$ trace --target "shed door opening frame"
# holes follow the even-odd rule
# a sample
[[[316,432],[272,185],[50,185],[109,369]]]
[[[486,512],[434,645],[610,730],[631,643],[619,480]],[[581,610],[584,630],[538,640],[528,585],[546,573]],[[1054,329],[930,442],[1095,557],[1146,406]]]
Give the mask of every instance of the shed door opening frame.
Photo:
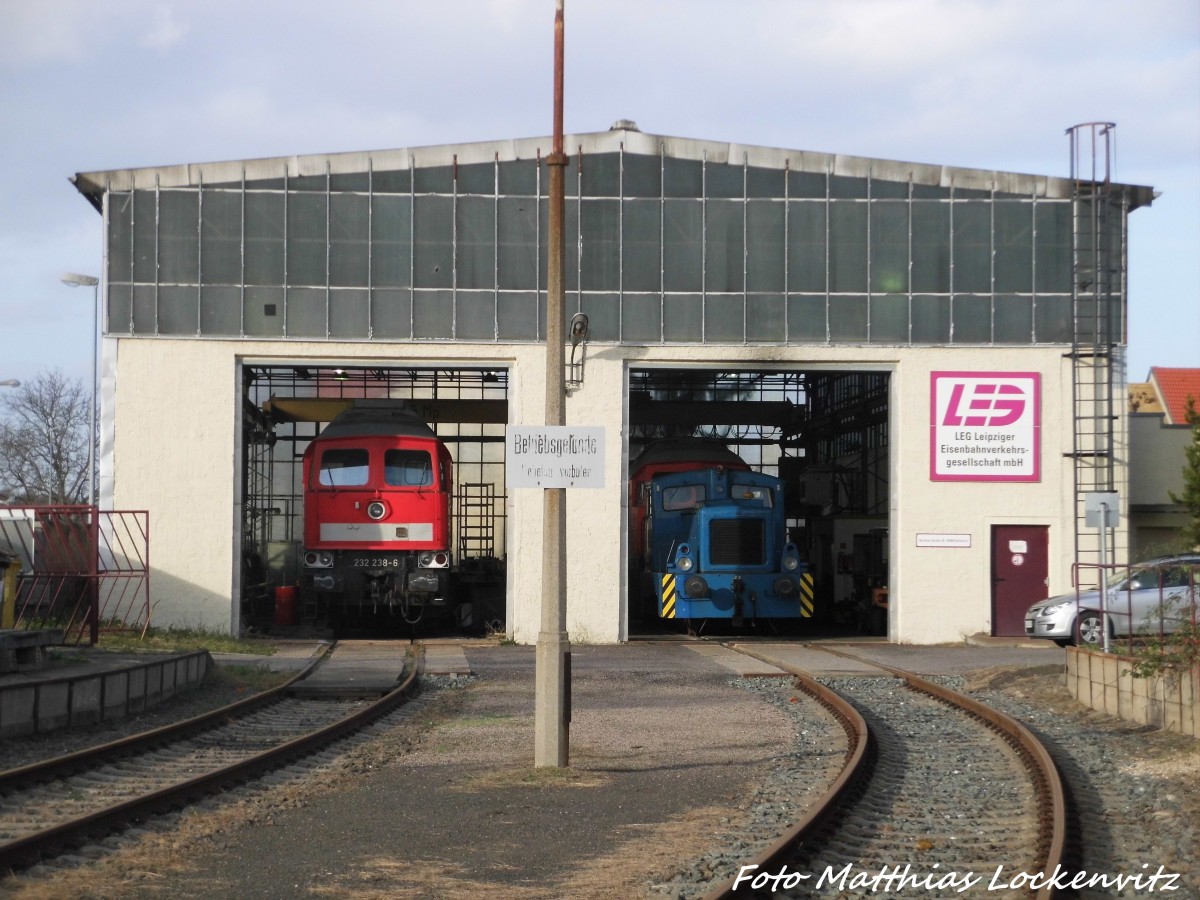
[[[386,398],[406,400],[418,409],[441,439],[449,444],[456,464],[453,539],[458,559],[476,565],[504,560],[507,546],[504,471],[504,431],[508,418],[509,371],[507,365],[450,365],[346,362],[337,360],[272,360],[239,360],[236,382],[241,412],[237,426],[235,498],[233,508],[235,578],[231,616],[234,632],[268,615],[273,587],[297,581],[303,525],[301,462],[306,445],[346,401],[362,398]],[[498,614],[490,617],[491,627],[501,626],[505,613],[502,600]]]
[[[878,580],[888,581],[887,560],[895,558],[890,496],[894,462],[890,452],[892,366],[799,365],[767,367],[742,362],[725,366],[711,364],[629,366],[627,378],[628,420],[623,472],[648,440],[666,437],[706,437],[720,440],[744,458],[754,470],[784,478],[790,536],[813,566],[821,608],[814,618],[818,625],[887,632],[887,619],[871,611]],[[847,557],[854,559],[853,535],[884,530],[882,572],[838,571],[838,544],[845,542]],[[626,639],[631,628],[629,517],[622,522],[624,579],[622,621]]]

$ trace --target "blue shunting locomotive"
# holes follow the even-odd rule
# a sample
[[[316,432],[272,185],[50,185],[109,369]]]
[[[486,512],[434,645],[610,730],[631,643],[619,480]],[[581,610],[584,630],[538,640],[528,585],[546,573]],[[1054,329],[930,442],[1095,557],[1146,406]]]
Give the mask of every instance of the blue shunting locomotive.
[[[807,563],[801,559],[797,546],[787,541],[782,479],[753,472],[731,451],[728,460],[714,463],[711,451],[692,464],[700,467],[649,472],[643,467],[632,484],[637,496],[635,539],[642,543],[632,557],[642,568],[637,581],[651,605],[650,615],[665,620],[725,619],[737,626],[746,620],[809,618],[813,612],[813,581]]]

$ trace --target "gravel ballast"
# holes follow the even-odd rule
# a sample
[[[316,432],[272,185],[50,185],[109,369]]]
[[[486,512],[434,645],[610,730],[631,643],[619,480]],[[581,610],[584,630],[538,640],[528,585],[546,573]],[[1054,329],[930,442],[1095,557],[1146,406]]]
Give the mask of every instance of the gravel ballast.
[[[1093,875],[1145,875],[1163,871],[1177,876],[1167,897],[1200,899],[1200,743],[1192,739],[1127,722],[1086,709],[1068,696],[1060,665],[979,670],[968,676],[934,678],[952,689],[965,692],[1021,721],[1047,746],[1060,769],[1070,797],[1072,840],[1068,857],[1074,866]],[[761,847],[780,831],[781,811],[792,807],[805,769],[784,765],[771,771],[757,790],[751,816],[725,837],[728,846]],[[669,881],[653,885],[656,896],[687,898],[702,896],[716,881],[735,877],[739,863],[720,846],[716,846]],[[755,688],[791,718],[798,748],[823,727],[810,705],[794,703],[761,682]],[[1065,895],[1090,898],[1152,896],[1164,891],[1098,889]],[[895,859],[894,865],[912,864],[915,870],[923,871],[921,859]],[[863,891],[838,896],[879,898],[879,892]]]
[[[533,769],[533,651],[522,647],[469,648],[473,679],[433,679],[413,714],[401,719],[306,774],[234,799],[205,804],[79,870],[37,879],[9,879],[0,888],[17,897],[237,896],[610,898],[699,896],[751,856],[812,800],[841,760],[845,739],[823,711],[796,694],[786,679],[737,679],[683,646],[574,647],[570,770]],[[1200,897],[1196,852],[1200,763],[1196,742],[1092,714],[1068,698],[1057,665],[1033,669],[997,669],[954,681],[1021,718],[1081,774],[1082,863],[1107,871],[1159,862],[1182,875],[1177,897]]]

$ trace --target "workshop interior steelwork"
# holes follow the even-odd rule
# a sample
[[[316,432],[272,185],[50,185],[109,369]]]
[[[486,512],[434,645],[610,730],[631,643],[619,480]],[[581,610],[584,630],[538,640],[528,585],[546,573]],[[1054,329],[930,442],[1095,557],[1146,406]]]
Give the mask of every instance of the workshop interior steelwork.
[[[298,582],[303,533],[302,459],[309,441],[354,399],[401,399],[418,412],[451,451],[455,466],[452,539],[456,567],[466,581],[487,582],[487,595],[480,598],[487,608],[478,621],[493,627],[502,628],[504,617],[503,574],[506,541],[503,431],[507,420],[508,372],[503,368],[458,368],[334,366],[326,363],[282,364],[243,366],[242,489],[242,581],[243,615],[249,623],[269,623],[272,585],[294,585]],[[300,617],[303,624],[312,624],[315,610],[300,597]]]
[[[888,373],[876,371],[809,371],[653,368],[630,371],[630,460],[651,441],[666,438],[704,438],[720,441],[758,472],[783,478],[789,537],[814,572],[818,604],[811,626],[885,633],[886,611],[875,603],[888,584],[887,541],[889,502]]]

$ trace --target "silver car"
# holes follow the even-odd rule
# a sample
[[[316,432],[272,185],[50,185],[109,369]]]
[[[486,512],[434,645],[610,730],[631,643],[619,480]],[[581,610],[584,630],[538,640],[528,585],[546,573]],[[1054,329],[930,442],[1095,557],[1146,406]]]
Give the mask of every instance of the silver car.
[[[1105,626],[1111,637],[1120,635],[1169,633],[1200,615],[1200,554],[1184,554],[1153,559],[1119,570],[1109,578],[1102,614],[1099,590],[1065,594],[1038,601],[1029,608],[1025,616],[1026,636],[1054,640],[1060,647],[1073,643],[1088,646],[1103,645]]]

